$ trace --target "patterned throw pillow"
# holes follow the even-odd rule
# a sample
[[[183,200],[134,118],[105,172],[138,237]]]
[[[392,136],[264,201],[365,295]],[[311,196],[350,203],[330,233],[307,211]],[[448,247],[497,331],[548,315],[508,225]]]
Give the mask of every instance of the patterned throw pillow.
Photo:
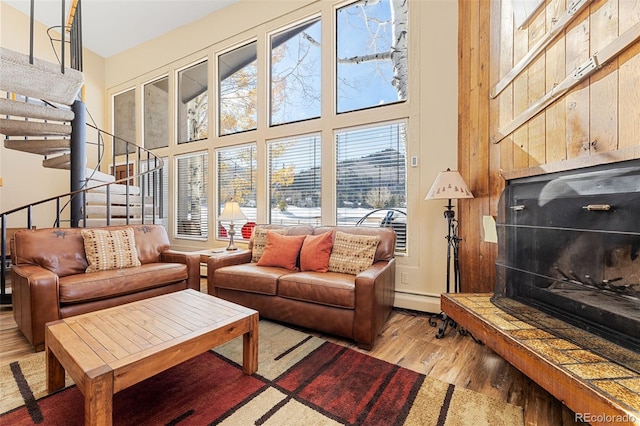
[[[376,250],[381,238],[380,236],[374,236],[350,234],[339,231],[336,231],[335,239],[329,261],[329,271],[356,275],[363,271],[373,264]]]
[[[287,234],[287,229],[270,229],[259,227],[255,227],[253,232],[252,241],[253,239],[252,248],[252,257],[251,262],[258,262],[262,256],[264,252],[267,242],[267,231],[274,232],[283,235]]]
[[[85,252],[89,266],[87,267],[86,272],[92,272],[124,268],[136,266],[140,266],[141,262],[139,261],[134,238],[134,230],[130,228],[115,230],[93,229],[81,230],[84,243]]]

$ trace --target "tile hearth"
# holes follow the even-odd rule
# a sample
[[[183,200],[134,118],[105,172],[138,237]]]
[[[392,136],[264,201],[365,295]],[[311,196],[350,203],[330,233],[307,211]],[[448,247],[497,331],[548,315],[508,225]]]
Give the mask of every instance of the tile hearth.
[[[640,374],[608,360],[598,353],[614,352],[627,360],[629,364],[640,367],[640,355],[548,315],[536,309],[509,299],[509,309],[518,313],[518,318],[490,301],[492,294],[471,294],[459,293],[442,295],[442,307],[444,312],[535,381],[539,383],[577,413],[588,413],[584,409],[590,409],[590,415],[596,415],[595,410],[604,407],[607,411],[599,414],[626,416],[630,424],[640,424]],[[578,384],[581,392],[595,394],[592,401],[588,399],[572,407],[571,400],[580,400],[573,393],[572,384]]]

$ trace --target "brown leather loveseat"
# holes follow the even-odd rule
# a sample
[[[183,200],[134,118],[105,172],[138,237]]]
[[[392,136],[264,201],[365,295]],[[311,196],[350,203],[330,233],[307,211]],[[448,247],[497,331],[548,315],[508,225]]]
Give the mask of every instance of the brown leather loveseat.
[[[250,250],[208,259],[208,290],[209,294],[258,310],[261,317],[292,324],[353,339],[363,349],[370,350],[393,307],[395,291],[395,260],[394,255],[396,235],[393,229],[343,226],[324,226],[314,227],[303,225],[291,226],[257,225],[249,245]],[[334,245],[339,232],[359,236],[380,236],[371,266],[356,274],[331,271],[323,272],[304,270],[301,253],[295,268],[291,269],[278,266],[261,266],[262,257],[256,262],[257,233],[261,228],[267,231],[275,231],[287,236],[306,235],[318,236],[331,231]],[[284,256],[284,251],[276,256]]]
[[[44,348],[45,323],[55,320],[189,288],[200,290],[199,255],[171,250],[167,232],[162,225],[128,225],[88,229],[112,231],[124,230],[135,239],[135,249],[130,249],[131,257],[137,255],[139,266],[135,266],[91,272],[85,272],[89,264],[85,250],[85,243],[81,228],[48,228],[33,230],[23,230],[16,232],[12,240],[12,291],[14,318],[19,328],[37,351]]]

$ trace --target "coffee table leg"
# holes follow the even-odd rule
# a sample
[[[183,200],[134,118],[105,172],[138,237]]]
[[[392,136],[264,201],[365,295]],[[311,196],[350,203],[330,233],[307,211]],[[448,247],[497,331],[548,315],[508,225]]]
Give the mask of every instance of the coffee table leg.
[[[65,383],[65,371],[62,365],[51,350],[47,344],[45,347],[46,364],[47,386],[47,392],[51,393],[64,387]]]
[[[250,332],[243,334],[243,372],[248,375],[254,374],[258,368],[258,314],[251,316],[249,320],[250,322]]]
[[[90,425],[94,426],[103,425],[108,426],[112,425],[113,378],[113,370],[101,371],[98,369],[88,373],[85,390],[85,425]]]

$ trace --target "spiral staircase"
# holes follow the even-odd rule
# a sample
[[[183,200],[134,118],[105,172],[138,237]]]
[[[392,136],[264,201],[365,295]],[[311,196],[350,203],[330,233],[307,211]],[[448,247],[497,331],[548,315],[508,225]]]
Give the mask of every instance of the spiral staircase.
[[[0,134],[4,135],[3,148],[43,156],[42,167],[70,170],[70,189],[68,193],[61,194],[0,213],[2,230],[0,250],[0,304],[7,305],[12,303],[8,275],[10,264],[8,220],[15,226],[31,229],[33,207],[43,205],[55,210],[53,227],[86,227],[141,223],[156,223],[162,204],[157,199],[162,193],[162,160],[150,152],[125,140],[125,153],[117,156],[116,147],[118,138],[86,122],[86,107],[80,96],[84,82],[82,67],[81,7],[80,0],[75,0],[71,8],[70,25],[65,25],[65,15],[62,19],[61,61],[64,65],[67,48],[66,32],[69,32],[69,67],[35,58],[33,52],[33,33],[30,34],[31,50],[28,55],[0,47],[0,92],[7,96],[0,98]],[[133,166],[139,172],[119,179],[100,170],[116,171],[116,161]],[[96,145],[97,158],[91,160],[92,168],[87,168],[87,145]],[[107,145],[111,150],[111,155],[104,155]],[[31,22],[34,15],[32,1]],[[91,134],[95,140],[88,140]]]

